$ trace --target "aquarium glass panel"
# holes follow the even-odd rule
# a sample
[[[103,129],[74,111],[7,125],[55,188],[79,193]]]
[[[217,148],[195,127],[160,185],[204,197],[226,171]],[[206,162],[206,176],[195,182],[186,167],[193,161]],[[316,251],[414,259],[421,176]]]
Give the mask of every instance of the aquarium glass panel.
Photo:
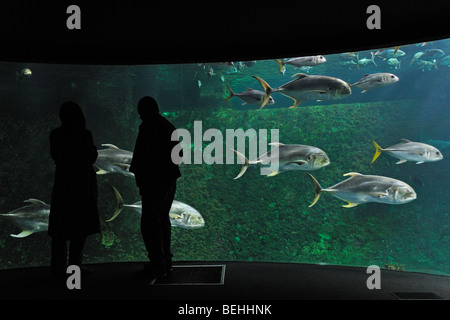
[[[84,251],[85,264],[148,260],[140,230],[139,190],[125,163],[108,157],[108,151],[132,156],[140,122],[136,104],[144,96],[152,96],[158,101],[161,113],[178,129],[184,154],[175,199],[189,206],[198,216],[171,211],[174,261],[237,261],[323,264],[367,267],[373,265],[394,270],[450,274],[449,236],[450,140],[449,84],[450,76],[450,39],[394,47],[303,57],[276,57],[267,60],[148,65],[81,65],[0,61],[0,269],[49,265],[51,239],[47,233],[47,221],[55,170],[49,147],[49,132],[60,125],[58,112],[62,103],[71,100],[79,104],[103,161],[97,163],[98,203],[102,232],[88,237]],[[109,221],[117,211],[119,205],[122,211]]]

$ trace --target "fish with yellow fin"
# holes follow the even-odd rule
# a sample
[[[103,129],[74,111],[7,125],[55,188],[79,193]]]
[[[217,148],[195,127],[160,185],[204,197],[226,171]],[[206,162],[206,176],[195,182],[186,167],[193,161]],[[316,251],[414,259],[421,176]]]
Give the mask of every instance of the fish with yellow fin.
[[[351,89],[348,83],[340,79],[328,76],[310,75],[299,73],[292,76],[293,77],[297,77],[293,80],[284,84],[277,88],[271,88],[269,84],[260,77],[252,76],[259,81],[265,90],[265,96],[260,108],[261,109],[268,103],[271,96],[274,92],[278,92],[294,100],[294,105],[289,108],[295,107],[305,100],[334,100],[343,98],[351,94]]]
[[[373,202],[389,204],[404,204],[414,200],[417,196],[413,188],[404,182],[399,180],[383,176],[365,175],[354,172],[343,174],[351,177],[328,188],[322,188],[319,183],[311,174],[307,173],[314,185],[315,196],[313,201],[309,207],[314,206],[323,192],[327,192],[338,198],[348,202],[344,207],[349,208],[354,207],[362,203]]]
[[[442,160],[443,156],[441,152],[436,148],[430,145],[422,143],[416,142],[411,141],[403,138],[401,143],[400,143],[384,149],[382,148],[372,139],[372,142],[376,150],[376,152],[373,158],[371,163],[373,163],[379,156],[382,152],[384,152],[400,160],[395,164],[400,164],[405,162],[410,161],[416,162],[416,164],[420,164],[424,162],[432,162]]]

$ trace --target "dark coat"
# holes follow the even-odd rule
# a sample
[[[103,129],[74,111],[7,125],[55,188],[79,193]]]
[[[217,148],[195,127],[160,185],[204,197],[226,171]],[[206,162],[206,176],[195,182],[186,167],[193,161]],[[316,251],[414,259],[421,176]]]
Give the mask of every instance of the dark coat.
[[[97,187],[96,174],[93,168],[93,164],[96,160],[97,156],[97,149],[94,144],[91,132],[83,128],[69,128],[62,126],[53,130],[50,135],[50,141],[51,155],[55,162],[56,167],[54,184],[52,194],[48,234],[51,236],[63,237],[68,240],[80,236],[85,236],[100,232],[100,224],[97,203]]]
[[[130,167],[130,171],[135,174],[136,182],[142,196],[143,190],[153,190],[158,187],[164,185],[165,182],[172,182],[177,180],[181,175],[178,165],[173,162],[171,157],[172,149],[180,142],[171,140],[172,134],[175,128],[168,120],[159,114],[155,114],[142,119],[143,121],[140,126]]]

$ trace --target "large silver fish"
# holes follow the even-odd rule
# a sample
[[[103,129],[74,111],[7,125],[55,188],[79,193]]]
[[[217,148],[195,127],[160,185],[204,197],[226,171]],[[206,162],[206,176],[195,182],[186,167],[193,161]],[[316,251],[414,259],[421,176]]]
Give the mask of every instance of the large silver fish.
[[[172,227],[178,227],[188,229],[196,229],[204,227],[205,222],[201,214],[197,210],[190,206],[182,202],[173,199],[172,205],[169,212],[170,222]],[[116,188],[110,186],[113,190],[116,197],[116,205],[117,207],[112,217],[105,221],[109,222],[115,219],[125,207],[133,208],[140,216],[142,213],[142,202],[140,201],[136,202],[132,204],[125,204],[122,197]]]
[[[399,50],[399,47],[394,48],[396,49],[389,49],[385,50],[381,49],[376,52],[375,55],[385,60],[389,59],[390,58],[398,58],[403,56],[407,53],[403,52],[405,51]]]
[[[371,89],[388,86],[398,81],[399,79],[397,76],[391,73],[377,73],[373,74],[367,74],[362,78],[355,83],[350,86],[355,86],[360,88],[363,89],[362,93],[364,93]]]
[[[264,89],[266,94],[260,109],[266,105],[273,92],[278,92],[294,100],[294,105],[289,108],[295,107],[305,100],[334,100],[343,98],[351,94],[351,89],[348,83],[340,79],[326,76],[308,75],[301,73],[299,73],[292,76],[297,78],[277,88],[271,88],[269,84],[262,79],[256,76],[252,76],[260,82]]]
[[[413,142],[406,139],[402,139],[403,142],[397,144],[385,149],[381,148],[372,138],[372,142],[376,150],[376,152],[373,158],[371,164],[375,161],[382,152],[384,152],[396,158],[401,159],[395,164],[400,164],[409,161],[413,161],[417,163],[415,164],[420,164],[424,162],[432,162],[442,160],[443,156],[441,152],[436,148],[430,145],[422,143],[417,142]]]
[[[265,96],[265,92],[258,90],[256,90],[249,88],[245,91],[238,93],[233,92],[233,91],[227,84],[227,88],[231,94],[226,98],[225,103],[229,100],[234,96],[238,97],[239,98],[244,101],[243,105],[251,104],[255,104],[260,105],[263,101]],[[268,103],[269,105],[275,103],[274,99],[270,96]]]
[[[273,171],[268,176],[274,176],[282,172],[292,170],[316,170],[321,168],[330,164],[330,160],[325,152],[319,148],[306,145],[275,143],[270,143],[274,148],[257,159],[250,161],[243,155],[237,151],[233,150],[236,154],[243,162],[241,170],[237,176],[233,179],[239,179],[246,171],[249,165],[259,165],[267,168],[267,169]],[[278,169],[272,169],[271,164],[278,160]]]
[[[314,185],[315,196],[313,201],[309,207],[312,207],[318,200],[322,192],[328,192],[338,198],[348,202],[348,204],[342,207],[350,208],[366,202],[373,202],[389,204],[405,204],[417,198],[416,194],[412,187],[402,181],[387,177],[371,175],[363,175],[359,173],[352,172],[343,175],[351,177],[331,187],[325,189],[321,187],[319,183],[311,174],[307,173]]]
[[[101,146],[108,147],[105,149],[98,150],[98,156],[96,161],[94,164],[99,170],[96,174],[119,173],[128,176],[134,177],[133,173],[129,171],[129,169],[133,155],[133,152],[128,151],[120,149],[116,146],[111,144],[102,144]]]
[[[291,58],[285,61],[284,61],[280,59],[276,59],[276,60],[280,65],[279,72],[280,74],[282,70],[286,64],[294,65],[298,68],[304,66],[315,66],[323,63],[327,61],[325,57],[321,55],[316,55],[318,56],[308,56]]]
[[[0,216],[4,217],[8,219],[22,231],[18,234],[11,234],[12,237],[23,238],[37,232],[48,231],[48,226],[50,209],[50,205],[40,200],[34,199],[29,199],[24,201],[30,204],[4,214],[0,214]]]

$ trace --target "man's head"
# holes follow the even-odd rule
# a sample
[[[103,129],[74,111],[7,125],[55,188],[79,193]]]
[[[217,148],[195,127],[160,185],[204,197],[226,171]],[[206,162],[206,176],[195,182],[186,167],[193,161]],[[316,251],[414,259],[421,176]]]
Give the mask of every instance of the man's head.
[[[154,116],[154,115],[159,114],[159,108],[157,103],[155,99],[149,96],[144,96],[146,97],[141,98],[138,103],[138,112],[141,118],[142,119]]]

